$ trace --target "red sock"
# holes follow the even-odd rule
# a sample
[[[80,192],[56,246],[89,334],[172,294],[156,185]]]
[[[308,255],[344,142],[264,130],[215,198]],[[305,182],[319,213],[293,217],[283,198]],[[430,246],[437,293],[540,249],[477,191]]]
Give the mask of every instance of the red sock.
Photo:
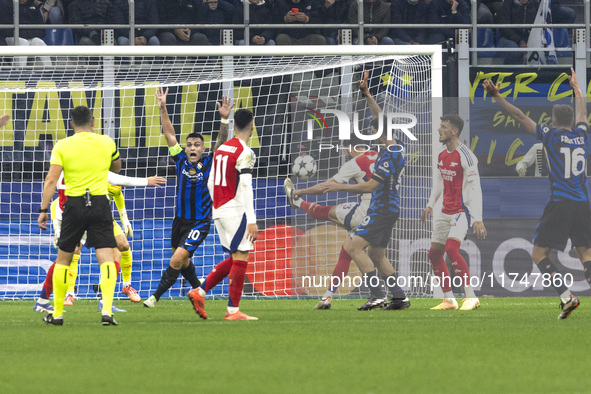
[[[238,307],[242,294],[248,261],[234,260],[229,275],[229,298],[228,307]]]
[[[445,250],[447,254],[450,258],[452,262],[452,266],[454,270],[455,275],[462,277],[464,286],[469,285],[469,270],[468,266],[466,262],[460,253],[460,241],[453,239],[448,239],[446,243]]]
[[[302,201],[300,208],[310,216],[313,218],[321,220],[328,220],[329,216],[329,212],[332,206],[323,206],[313,203]]]
[[[52,281],[54,269],[56,263],[54,262],[50,267],[47,272],[46,278],[44,282],[42,290],[40,296],[40,298],[47,299],[50,297],[53,291],[53,279]]]
[[[207,277],[201,287],[205,292],[209,292],[209,291],[223,280],[230,273],[233,263],[232,257],[230,257],[217,264]]]
[[[121,271],[119,262],[118,261],[114,261],[115,267],[116,265],[117,276],[119,275],[120,271]]]
[[[451,280],[447,265],[444,258],[445,251],[431,248],[428,254],[429,259],[432,265],[433,271],[435,276],[440,278],[440,284],[443,292],[451,292]]]
[[[339,256],[337,264],[333,270],[332,277],[339,277],[339,282],[337,283],[342,283],[343,278],[347,275],[349,270],[352,258],[345,250],[342,246]],[[335,292],[338,288],[338,286],[333,285],[331,280],[331,284],[329,288],[330,292]]]

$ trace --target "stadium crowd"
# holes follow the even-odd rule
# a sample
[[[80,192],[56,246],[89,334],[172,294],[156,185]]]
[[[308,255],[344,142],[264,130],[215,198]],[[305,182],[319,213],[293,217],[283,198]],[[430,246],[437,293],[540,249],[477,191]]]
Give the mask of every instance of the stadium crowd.
[[[250,45],[334,45],[340,42],[339,29],[329,25],[357,24],[359,20],[358,1],[352,0],[134,0],[135,25],[157,25],[244,24],[243,1],[249,1],[250,24],[299,24],[302,28],[278,29],[250,29]],[[455,36],[454,29],[425,28],[437,24],[471,24],[471,6],[469,0],[363,0],[363,23],[368,24],[415,24],[419,28],[365,28],[362,40],[365,45],[410,44],[439,44]],[[128,0],[19,0],[19,45],[55,45],[54,38],[43,29],[27,29],[26,25],[55,24],[90,25],[84,29],[74,29],[70,44],[101,45],[101,31],[91,25],[128,24],[130,16]],[[167,29],[135,28],[134,45],[220,45],[220,28],[175,28]],[[514,24],[533,23],[541,0],[477,0],[477,19],[479,24]],[[530,30],[522,28],[503,28],[492,31],[493,40],[492,47],[516,48],[526,46]],[[575,24],[577,13],[568,0],[554,0],[550,3],[554,23]],[[0,0],[0,24],[13,24],[13,0]],[[129,29],[116,29],[115,35],[116,45],[130,45]],[[0,45],[14,45],[13,29],[1,29],[0,34]],[[242,46],[245,42],[243,29],[234,29],[235,44]],[[509,52],[510,61],[519,61],[520,52]],[[353,28],[353,43],[359,43],[358,30]],[[305,24],[323,24],[326,28],[307,28]]]

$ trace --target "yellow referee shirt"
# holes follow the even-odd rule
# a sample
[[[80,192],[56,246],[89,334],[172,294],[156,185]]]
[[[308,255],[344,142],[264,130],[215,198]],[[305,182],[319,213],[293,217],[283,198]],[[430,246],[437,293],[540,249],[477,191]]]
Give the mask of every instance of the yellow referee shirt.
[[[70,196],[85,196],[87,188],[95,196],[108,194],[107,184],[108,171],[113,161],[120,157],[114,141],[109,136],[97,134],[92,132],[78,132],[71,136],[57,142],[53,149],[51,157],[50,164],[62,166],[66,188],[65,195]]]

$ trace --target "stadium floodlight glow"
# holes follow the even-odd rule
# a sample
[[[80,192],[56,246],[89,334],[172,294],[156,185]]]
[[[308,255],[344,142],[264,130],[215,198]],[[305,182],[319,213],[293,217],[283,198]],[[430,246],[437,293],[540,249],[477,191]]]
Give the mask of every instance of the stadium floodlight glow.
[[[123,175],[144,177],[154,175],[169,176],[170,182],[165,189],[123,187],[128,215],[135,232],[129,241],[133,255],[132,284],[144,299],[157,287],[161,272],[170,260],[170,232],[175,202],[174,168],[162,132],[155,93],[158,86],[170,87],[168,109],[181,146],[190,132],[202,133],[207,150],[214,144],[220,123],[216,105],[223,95],[232,97],[236,108],[248,108],[255,114],[255,128],[249,144],[258,157],[254,178],[256,205],[262,241],[258,242],[247,275],[246,296],[315,296],[325,289],[301,288],[301,277],[330,274],[347,231],[288,209],[281,186],[297,157],[310,155],[314,169],[294,181],[296,187],[305,187],[332,177],[344,162],[345,154],[335,113],[343,114],[358,124],[349,129],[351,135],[360,134],[364,144],[375,149],[367,131],[371,116],[357,87],[365,69],[370,72],[369,85],[383,111],[391,117],[383,120],[383,133],[397,133],[404,143],[408,166],[400,192],[402,209],[387,255],[396,265],[400,276],[427,276],[432,271],[427,256],[431,230],[416,219],[428,198],[433,164],[433,147],[438,146],[437,127],[441,113],[442,82],[442,51],[440,46],[174,46],[89,46],[56,46],[38,47],[4,46],[0,58],[0,114],[9,113],[12,118],[0,132],[3,153],[2,192],[5,198],[0,216],[0,236],[7,241],[0,254],[0,299],[34,297],[43,284],[48,262],[56,256],[51,233],[40,234],[35,221],[51,150],[56,141],[70,135],[70,110],[82,104],[93,110],[96,131],[110,135],[117,142],[124,165]],[[213,230],[193,258],[199,277],[205,277],[225,255]],[[93,284],[98,283],[98,270],[92,253],[83,248],[79,269],[78,297],[94,297]],[[410,296],[431,294],[428,286],[405,289]],[[165,296],[180,296],[186,290],[178,283]],[[391,125],[409,124],[408,135]],[[39,57],[49,57],[53,67],[45,67]],[[224,285],[213,295],[227,295],[228,287]],[[319,196],[315,202],[329,205],[328,197]],[[313,128],[313,139],[307,139],[309,120]],[[416,118],[402,119],[396,114],[408,114]],[[351,289],[343,288],[340,295],[347,295]],[[360,146],[349,151],[366,150]],[[323,114],[323,122],[315,113]]]

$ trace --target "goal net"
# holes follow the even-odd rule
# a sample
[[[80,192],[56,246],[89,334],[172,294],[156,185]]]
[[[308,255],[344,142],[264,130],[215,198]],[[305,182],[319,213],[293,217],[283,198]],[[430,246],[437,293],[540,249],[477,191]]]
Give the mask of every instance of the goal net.
[[[54,142],[72,134],[69,111],[82,104],[94,111],[96,130],[115,139],[124,165],[121,174],[141,178],[156,175],[167,177],[167,187],[123,187],[126,209],[133,228],[133,238],[129,238],[133,259],[132,284],[145,299],[155,290],[172,255],[170,238],[175,209],[176,180],[175,168],[163,136],[155,94],[158,86],[169,87],[168,108],[179,143],[184,147],[186,135],[194,131],[203,134],[208,151],[215,142],[220,124],[216,104],[224,94],[232,98],[236,108],[247,108],[255,113],[255,129],[249,144],[258,157],[253,180],[256,213],[260,234],[251,255],[244,292],[245,296],[296,297],[318,296],[326,290],[326,276],[331,274],[348,231],[328,221],[313,219],[301,210],[290,208],[283,190],[283,181],[290,176],[297,188],[308,187],[333,177],[346,160],[342,145],[344,129],[353,133],[370,134],[371,113],[356,84],[369,71],[369,90],[385,113],[414,115],[417,123],[410,129],[416,141],[394,129],[394,133],[404,142],[407,164],[401,190],[401,216],[393,233],[387,255],[397,270],[409,295],[420,296],[432,294],[426,280],[431,271],[427,256],[431,229],[420,223],[420,214],[428,199],[433,165],[433,119],[439,119],[441,93],[441,48],[436,46],[403,47],[391,46],[280,47],[268,48],[236,47],[149,48],[104,46],[100,47],[47,47],[27,48],[9,47],[0,61],[0,115],[9,114],[11,119],[0,132],[2,159],[0,230],[0,299],[37,297],[49,268],[58,253],[53,244],[53,228],[43,233],[35,220]],[[204,278],[225,256],[213,225],[211,232],[192,258],[199,277]],[[99,272],[93,252],[83,247],[78,269],[77,298],[96,297]],[[337,296],[357,296],[366,290],[356,280],[359,274],[354,262]],[[357,196],[343,193],[306,196],[307,201],[327,206],[357,201]],[[304,155],[311,156],[317,169],[303,175],[291,173],[294,161]],[[163,297],[184,296],[191,286],[180,279]],[[212,296],[228,296],[227,281],[213,289]],[[113,203],[114,219],[120,219]],[[123,297],[117,286],[116,296]]]

